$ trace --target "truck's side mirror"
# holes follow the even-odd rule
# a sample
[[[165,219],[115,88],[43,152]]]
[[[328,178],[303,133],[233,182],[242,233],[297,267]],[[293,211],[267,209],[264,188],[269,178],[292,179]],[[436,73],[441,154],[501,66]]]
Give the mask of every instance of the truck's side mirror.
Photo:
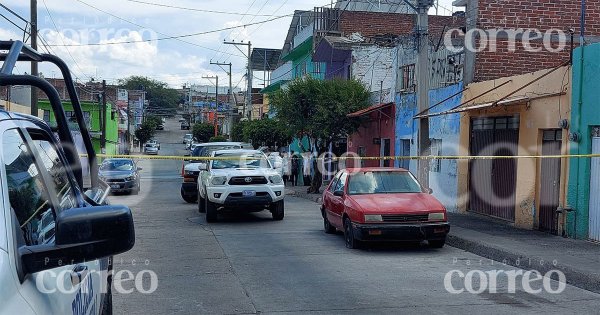
[[[34,273],[62,266],[80,263],[119,254],[128,251],[134,246],[135,238],[133,219],[130,209],[124,206],[98,206],[64,210],[56,216],[55,244],[24,246],[18,249],[25,273]]]
[[[201,171],[207,171],[208,169],[208,163],[203,162],[199,162],[201,163],[198,163],[198,169]]]

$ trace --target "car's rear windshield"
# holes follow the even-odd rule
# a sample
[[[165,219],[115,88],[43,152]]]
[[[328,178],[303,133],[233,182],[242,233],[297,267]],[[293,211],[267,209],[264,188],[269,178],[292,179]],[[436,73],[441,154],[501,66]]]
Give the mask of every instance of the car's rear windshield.
[[[227,150],[238,149],[241,147],[238,145],[214,145],[210,146],[205,146],[197,147],[193,150],[192,155],[192,156],[197,157],[201,156],[204,157],[210,157],[213,152],[221,150]]]
[[[416,180],[409,172],[387,171],[375,171],[373,172],[362,172],[351,175],[349,181],[348,188],[348,192],[350,195],[373,194],[406,193],[420,193],[422,190],[419,184]]]
[[[214,157],[223,158],[229,158],[225,160],[214,160],[212,163],[212,168],[215,169],[240,168],[270,168],[271,166],[269,162],[263,154],[253,153],[248,154],[248,153],[226,153],[222,154],[219,154]]]
[[[133,164],[131,161],[125,160],[108,160],[103,162],[100,168],[100,170],[105,171],[129,171],[133,169]]]

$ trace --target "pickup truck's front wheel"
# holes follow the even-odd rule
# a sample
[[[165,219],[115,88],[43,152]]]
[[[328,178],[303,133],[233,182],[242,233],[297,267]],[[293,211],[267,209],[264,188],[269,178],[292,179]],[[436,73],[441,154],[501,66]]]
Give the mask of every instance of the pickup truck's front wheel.
[[[285,201],[282,200],[275,202],[270,205],[270,210],[272,214],[273,220],[275,220],[279,221],[284,219],[284,202]]]
[[[209,223],[216,222],[218,218],[217,209],[217,205],[214,203],[208,200],[208,198],[205,198],[205,203],[206,221]]]
[[[205,213],[206,211],[205,203],[205,199],[199,196],[198,194],[198,209],[199,213]]]

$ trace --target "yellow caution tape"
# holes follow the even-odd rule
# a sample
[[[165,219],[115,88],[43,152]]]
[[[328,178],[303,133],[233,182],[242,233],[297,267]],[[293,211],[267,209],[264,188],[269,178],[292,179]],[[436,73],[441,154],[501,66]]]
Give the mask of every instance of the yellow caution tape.
[[[531,155],[509,156],[395,156],[373,157],[365,157],[351,156],[327,158],[318,158],[318,160],[336,161],[343,160],[483,160],[506,159],[543,159],[592,158],[600,158],[600,154],[580,154],[576,155]],[[102,158],[125,158],[145,160],[169,160],[192,161],[232,160],[236,160],[239,158],[231,157],[203,157],[181,156],[142,155],[119,155],[97,154],[97,157]],[[80,157],[87,157],[87,154],[81,154]]]

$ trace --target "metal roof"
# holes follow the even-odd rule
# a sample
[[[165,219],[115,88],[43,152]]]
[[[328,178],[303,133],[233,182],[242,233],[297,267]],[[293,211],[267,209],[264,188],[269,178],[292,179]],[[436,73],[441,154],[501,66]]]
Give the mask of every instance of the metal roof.
[[[251,55],[251,66],[252,70],[265,71],[271,71],[275,70],[278,66],[282,51],[281,49],[261,48],[253,48]]]

